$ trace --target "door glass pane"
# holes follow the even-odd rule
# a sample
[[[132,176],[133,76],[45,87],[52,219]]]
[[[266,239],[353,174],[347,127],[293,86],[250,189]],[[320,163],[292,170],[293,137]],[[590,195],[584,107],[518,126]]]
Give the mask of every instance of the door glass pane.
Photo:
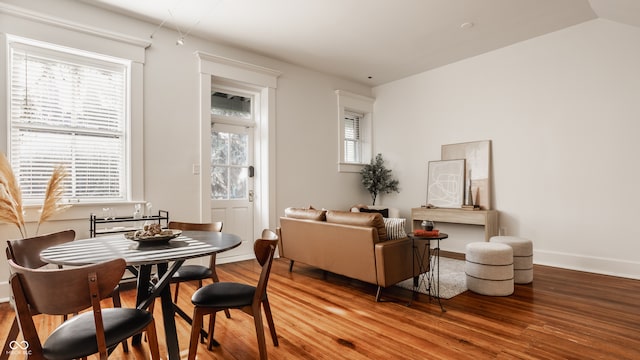
[[[249,150],[249,135],[219,131],[212,131],[211,166],[211,198],[215,200],[239,200],[248,198],[248,172]]]
[[[227,167],[214,166],[216,167],[212,167],[212,171],[211,175],[212,179],[212,198],[214,199],[221,200],[228,199],[229,188],[228,185],[228,174],[229,172]]]
[[[248,136],[245,134],[231,134],[231,141],[230,145],[231,149],[231,158],[230,165],[247,165],[248,157],[247,151],[248,149]]]
[[[247,169],[235,167],[230,169],[230,199],[243,199],[247,198]]]
[[[212,138],[212,165],[227,165],[228,163],[229,137],[229,133],[224,133],[213,131]]]

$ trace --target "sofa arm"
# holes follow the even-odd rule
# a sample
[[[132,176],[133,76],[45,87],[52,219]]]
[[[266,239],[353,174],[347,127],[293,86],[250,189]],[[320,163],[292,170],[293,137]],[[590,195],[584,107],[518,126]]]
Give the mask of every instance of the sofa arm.
[[[391,240],[375,244],[376,269],[378,285],[384,287],[390,286],[419,274],[418,266],[412,260],[413,253],[412,248],[412,241],[408,238],[403,238],[399,239]],[[413,265],[414,271],[410,271]]]

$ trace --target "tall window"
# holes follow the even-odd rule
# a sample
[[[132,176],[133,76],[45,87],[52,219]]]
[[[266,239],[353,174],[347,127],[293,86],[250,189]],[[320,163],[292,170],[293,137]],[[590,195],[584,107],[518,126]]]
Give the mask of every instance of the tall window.
[[[336,90],[338,106],[339,142],[339,156],[338,171],[343,172],[360,172],[363,166],[371,160],[372,149],[373,107],[375,99],[341,90]]]
[[[128,175],[127,167],[128,89],[130,63],[126,61],[31,41],[14,40],[9,41],[10,120],[9,156],[13,169],[20,184],[25,201],[43,199],[49,177],[54,166],[62,163],[70,174],[64,197],[78,201],[122,201],[128,199],[127,189]]]
[[[361,163],[361,143],[360,124],[364,115],[355,112],[345,111],[344,124],[344,157],[343,161],[346,163]]]

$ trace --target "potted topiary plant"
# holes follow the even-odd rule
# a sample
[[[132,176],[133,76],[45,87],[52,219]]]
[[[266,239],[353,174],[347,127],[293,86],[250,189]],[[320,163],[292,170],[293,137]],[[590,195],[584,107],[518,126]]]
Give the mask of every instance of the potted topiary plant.
[[[375,158],[371,160],[370,164],[365,165],[361,171],[362,179],[362,183],[371,195],[373,201],[372,205],[375,205],[378,194],[395,192],[399,192],[398,186],[400,182],[396,179],[393,179],[391,173],[392,171],[384,166],[384,162],[382,154],[378,153]]]

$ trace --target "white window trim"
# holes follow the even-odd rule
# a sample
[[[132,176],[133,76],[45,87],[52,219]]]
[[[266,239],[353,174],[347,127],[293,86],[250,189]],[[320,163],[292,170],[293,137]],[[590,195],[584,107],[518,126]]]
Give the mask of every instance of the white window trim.
[[[254,151],[259,155],[254,158],[255,168],[263,175],[253,184],[256,192],[254,205],[257,210],[254,220],[254,230],[269,228],[274,228],[277,224],[275,193],[276,187],[275,164],[275,149],[276,93],[278,78],[282,73],[276,70],[208,53],[198,51],[194,53],[198,59],[200,78],[200,94],[201,131],[200,138],[201,154],[210,153],[211,129],[211,105],[210,92],[212,88],[212,78],[216,78],[216,85],[221,85],[220,80],[225,85],[236,86],[241,83],[259,94],[259,104],[255,103],[256,109],[256,117],[260,122],[255,124],[256,129],[255,138],[256,142]],[[200,179],[200,219],[211,219],[210,198],[210,180],[209,176],[210,156],[201,156],[200,163],[201,170]]]
[[[342,90],[336,90],[338,106],[338,117],[339,135],[338,144],[339,148],[338,169],[339,172],[360,172],[364,165],[368,164],[372,158],[373,144],[373,138],[372,134],[373,124],[373,106],[376,99],[361,95]],[[361,156],[360,163],[344,163],[345,153],[344,143],[345,115],[347,111],[359,113],[364,115],[361,121],[360,126]]]
[[[130,188],[131,178],[129,151],[130,116],[129,112],[130,92],[130,83],[131,61],[119,58],[111,57],[78,49],[72,49],[45,42],[37,41],[7,34],[7,42],[10,48],[27,56],[24,61],[28,62],[28,55],[33,53],[37,57],[41,57],[48,63],[59,63],[69,60],[82,68],[92,68],[96,66],[101,69],[108,69],[123,75],[121,84],[125,87],[122,97],[123,101],[119,108],[123,110],[120,119],[122,127],[112,133],[118,138],[118,147],[122,147],[124,151],[120,152],[120,165],[117,171],[125,175],[118,190],[118,196],[105,197],[103,200],[98,197],[72,197],[68,199],[71,203],[88,203],[121,202],[131,200]],[[34,128],[27,122],[15,121],[9,114],[8,123],[9,127],[8,136],[12,138],[17,130],[16,128]],[[13,148],[14,143],[8,139],[8,157],[11,162],[16,157],[21,158],[20,147]],[[36,198],[25,197],[23,193],[23,202],[24,206],[41,204],[44,196]],[[87,133],[98,134],[105,134],[104,130],[86,129]],[[13,58],[10,56],[9,67],[14,69]],[[72,128],[65,128],[65,132],[73,132]],[[42,123],[35,126],[41,129]],[[14,79],[9,74],[10,82]],[[10,90],[12,100],[14,95]],[[27,151],[32,148],[27,146]],[[26,160],[31,159],[27,156]]]
[[[145,49],[151,45],[150,41],[89,26],[80,26],[76,23],[41,13],[6,4],[0,4],[0,58],[7,59],[7,34],[89,51],[131,60],[129,113],[130,111],[130,132],[128,136],[130,156],[129,200],[117,203],[78,203],[56,219],[61,220],[86,218],[87,212],[96,212],[106,205],[115,207],[118,211],[131,208],[131,204],[144,202],[143,151],[143,83],[145,55]],[[8,109],[7,65],[3,60],[4,65],[0,67],[0,82],[5,85],[0,87],[0,108]],[[0,129],[8,130],[8,111],[0,112]],[[41,206],[28,206],[26,215],[27,221],[37,218],[35,211]],[[7,154],[8,136],[0,136],[0,151]]]

